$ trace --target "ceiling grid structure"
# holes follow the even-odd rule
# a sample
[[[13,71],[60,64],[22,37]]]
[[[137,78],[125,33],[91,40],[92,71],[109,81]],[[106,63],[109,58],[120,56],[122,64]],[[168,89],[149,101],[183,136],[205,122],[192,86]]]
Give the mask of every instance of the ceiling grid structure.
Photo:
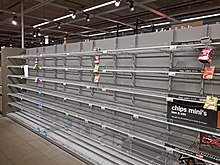
[[[31,47],[39,46],[43,36],[48,36],[53,39],[62,41],[64,37],[68,37],[69,42],[72,42],[87,39],[94,39],[95,36],[110,37],[115,37],[118,29],[121,35],[125,35],[134,34],[134,32],[146,32],[154,30],[150,25],[171,22],[164,27],[169,27],[174,24],[179,23],[183,19],[195,16],[201,16],[220,12],[219,0],[213,0],[208,1],[200,0],[183,0],[179,1],[171,0],[164,1],[160,0],[132,0],[135,11],[130,11],[129,7],[130,1],[125,0],[121,0],[120,6],[116,7],[110,0],[97,0],[93,1],[67,0],[62,1],[54,0],[36,0],[32,1],[24,0],[24,20],[25,42]],[[12,42],[15,47],[20,47],[21,45],[20,18],[20,10],[21,0],[13,1],[2,0],[0,3],[0,39],[1,37],[0,46],[6,46]],[[70,9],[76,11],[76,18],[72,19],[71,17],[54,22],[54,19],[68,15]],[[99,6],[106,3],[110,4],[96,9],[84,13],[85,9],[88,9]],[[18,25],[16,26],[12,25],[11,21],[15,15],[17,17]],[[46,21],[49,23],[34,29],[33,26],[44,22]],[[35,38],[32,36],[36,31],[40,31],[42,35]],[[86,21],[86,15],[89,15],[91,22]],[[61,24],[61,29],[57,29],[58,24]],[[5,38],[3,33],[8,35],[9,37]],[[209,19],[215,21],[220,17],[216,17],[216,19]],[[141,28],[142,25],[149,28]],[[135,30],[139,27],[139,31]]]

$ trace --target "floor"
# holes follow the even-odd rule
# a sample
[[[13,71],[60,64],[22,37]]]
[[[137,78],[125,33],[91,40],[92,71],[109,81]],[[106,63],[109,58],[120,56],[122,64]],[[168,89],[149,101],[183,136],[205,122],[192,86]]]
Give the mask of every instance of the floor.
[[[85,163],[81,162],[79,159],[75,158],[52,144],[23,127],[14,122],[7,118],[3,118],[0,114],[0,165],[85,165]]]

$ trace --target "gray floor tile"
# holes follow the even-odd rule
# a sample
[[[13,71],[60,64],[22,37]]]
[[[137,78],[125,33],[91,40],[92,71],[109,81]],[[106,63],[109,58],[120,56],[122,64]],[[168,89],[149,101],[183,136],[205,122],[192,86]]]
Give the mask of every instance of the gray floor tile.
[[[5,162],[10,160],[6,157],[6,155],[1,152],[0,153],[0,162]]]
[[[36,140],[28,141],[28,143],[37,149],[40,149],[48,147],[52,144],[43,139],[34,139]]]
[[[58,156],[57,156],[52,159],[53,160],[59,165],[85,165],[84,163],[79,160],[78,159],[66,154],[62,154]]]
[[[48,158],[39,151],[35,150],[35,151],[27,153],[17,158],[12,160],[15,165],[35,165],[42,161],[48,160]]]
[[[58,165],[55,161],[48,159],[50,160],[42,161],[35,165]]]
[[[11,160],[7,160],[9,161],[1,162],[2,164],[0,165],[14,165],[12,161]]]
[[[67,153],[55,146],[40,137],[27,129],[19,125],[11,120],[7,118],[2,118],[0,114],[0,165],[86,165],[79,160],[71,156]]]
[[[52,158],[64,153],[64,152],[57,147],[53,145],[50,145],[44,148],[40,149],[41,152],[49,158]]]
[[[21,144],[15,146],[12,148],[10,148],[3,150],[3,153],[10,159],[14,159],[22,155],[26,155],[25,154],[33,151],[36,150],[34,147],[25,142],[24,142],[20,143]]]

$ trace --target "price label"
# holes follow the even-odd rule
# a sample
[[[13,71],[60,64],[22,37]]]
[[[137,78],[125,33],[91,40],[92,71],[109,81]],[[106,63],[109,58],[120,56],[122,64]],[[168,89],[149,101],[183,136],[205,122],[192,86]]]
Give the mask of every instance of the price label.
[[[109,51],[105,50],[104,49],[103,54],[107,54],[108,52]]]
[[[65,68],[65,71],[68,71],[68,68]]]
[[[102,70],[103,73],[106,73],[108,71],[106,70]]]
[[[167,97],[166,100],[168,102],[173,102],[173,98],[169,97]]]
[[[107,108],[102,106],[101,105],[101,109],[104,110]]]
[[[92,108],[93,105],[90,103],[89,106],[90,107]]]
[[[133,114],[133,118],[135,119],[139,119],[139,115],[135,114]]]
[[[88,89],[92,88],[90,86],[86,86],[87,90]]]
[[[167,74],[171,77],[175,77],[176,75],[176,73],[174,72],[170,72]]]
[[[168,148],[167,146],[166,151],[167,153],[172,154],[173,154],[173,149],[172,148]]]
[[[106,92],[106,88],[102,88],[102,91],[105,92]]]
[[[170,45],[170,50],[176,50],[177,48],[177,46],[172,45],[171,47]]]

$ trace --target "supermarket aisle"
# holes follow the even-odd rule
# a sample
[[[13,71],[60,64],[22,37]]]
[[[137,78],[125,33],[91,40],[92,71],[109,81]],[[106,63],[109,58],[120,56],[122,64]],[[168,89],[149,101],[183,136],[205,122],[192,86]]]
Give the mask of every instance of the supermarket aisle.
[[[3,165],[84,165],[86,164],[68,154],[63,151],[57,147],[40,137],[9,119],[7,118],[3,118],[0,114],[0,164]]]

